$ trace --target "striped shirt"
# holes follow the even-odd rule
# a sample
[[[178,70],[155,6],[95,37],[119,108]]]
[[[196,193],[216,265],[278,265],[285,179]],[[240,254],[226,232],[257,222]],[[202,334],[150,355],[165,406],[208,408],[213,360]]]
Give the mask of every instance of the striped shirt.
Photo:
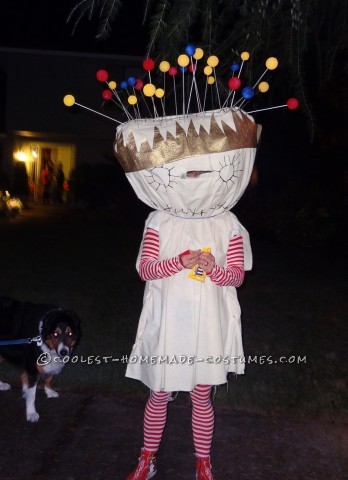
[[[177,273],[185,268],[180,261],[180,254],[170,259],[162,260],[158,260],[159,254],[159,235],[157,230],[148,228],[145,234],[143,244],[139,268],[140,277],[145,281],[153,280],[171,276]],[[207,274],[211,281],[220,286],[233,286],[238,287],[243,283],[244,277],[244,262],[243,241],[242,236],[235,236],[230,239],[227,255],[227,267],[215,265],[212,271]]]

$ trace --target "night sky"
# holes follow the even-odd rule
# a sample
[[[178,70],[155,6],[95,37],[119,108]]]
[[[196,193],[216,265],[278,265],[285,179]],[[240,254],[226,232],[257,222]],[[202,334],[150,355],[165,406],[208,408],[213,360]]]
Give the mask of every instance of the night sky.
[[[74,0],[58,0],[54,1],[42,0],[0,0],[0,47],[36,49],[67,51],[75,51],[131,55],[143,55],[147,41],[142,24],[142,17],[144,5],[143,0],[125,1],[119,17],[113,25],[112,31],[108,40],[97,40],[96,36],[98,32],[98,18],[94,16],[92,22],[84,18],[73,35],[74,20],[67,24],[67,19],[72,9],[78,2]]]

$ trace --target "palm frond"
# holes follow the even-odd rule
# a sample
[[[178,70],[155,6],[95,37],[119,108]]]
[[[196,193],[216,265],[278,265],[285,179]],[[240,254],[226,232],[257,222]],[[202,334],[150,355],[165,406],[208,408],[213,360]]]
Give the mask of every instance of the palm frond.
[[[81,0],[71,11],[67,19],[67,23],[74,20],[74,24],[72,33],[74,34],[78,26],[85,16],[90,22],[95,15],[99,16],[98,32],[95,38],[106,38],[112,29],[112,24],[119,12],[123,4],[123,0]]]
[[[69,14],[67,19],[67,23],[69,23],[73,18],[76,14],[77,17],[74,22],[73,31],[72,29],[72,34],[74,34],[77,27],[83,18],[84,16],[88,16],[88,20],[91,20],[95,6],[96,0],[82,0],[77,4],[76,4]]]
[[[151,17],[150,26],[150,40],[147,49],[147,55],[148,57],[155,46],[162,38],[167,25],[166,22],[166,16],[170,8],[170,4],[169,0],[165,0],[158,2],[157,12]]]
[[[95,38],[102,39],[109,35],[112,28],[111,24],[117,16],[123,4],[121,0],[103,0],[100,10],[100,16],[99,31]]]
[[[277,87],[286,95],[285,91],[295,87],[297,91],[291,94],[298,95],[311,124],[313,125],[312,108],[313,99],[320,98],[320,92],[337,71],[343,68],[342,63],[348,52],[348,5],[346,0],[246,0],[143,0],[144,8],[143,22],[147,24],[150,38],[147,48],[148,55],[174,62],[188,43],[196,43],[208,54],[217,55],[220,59],[219,68],[229,69],[228,63],[237,60],[241,52],[245,50],[252,54],[247,68],[250,79],[257,73],[257,69],[264,68],[263,60],[270,56],[278,57],[281,65],[276,76],[278,80]],[[108,35],[125,0],[80,0],[70,13],[68,21],[74,20],[74,31],[83,18],[91,19],[99,12],[99,29],[97,37],[102,38]],[[311,88],[306,88],[310,78]]]
[[[149,18],[152,6],[154,0],[146,0],[143,17],[143,25],[145,25]]]

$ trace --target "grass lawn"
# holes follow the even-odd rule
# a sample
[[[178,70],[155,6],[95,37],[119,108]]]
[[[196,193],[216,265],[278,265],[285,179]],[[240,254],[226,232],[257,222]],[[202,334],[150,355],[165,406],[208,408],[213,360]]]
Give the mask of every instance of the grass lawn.
[[[59,388],[77,391],[98,391],[136,398],[147,398],[148,390],[138,382],[124,378],[126,364],[120,360],[130,354],[141,308],[144,285],[134,267],[145,219],[140,214],[133,224],[120,220],[114,213],[97,213],[52,207],[35,207],[13,220],[0,222],[0,295],[27,301],[55,304],[74,309],[83,320],[83,338],[76,352],[79,361],[67,367],[55,383]],[[345,418],[348,409],[347,380],[348,376],[347,349],[348,326],[347,319],[348,308],[347,259],[337,254],[272,244],[256,234],[252,240],[254,251],[254,268],[239,291],[243,323],[243,332],[246,361],[246,374],[238,377],[230,376],[228,386],[218,387],[214,401],[218,406],[266,414],[280,414],[331,419]],[[2,364],[0,371],[1,379],[13,382],[13,369]],[[100,357],[111,357],[120,361],[107,362]],[[177,400],[188,402],[187,395],[181,394]]]

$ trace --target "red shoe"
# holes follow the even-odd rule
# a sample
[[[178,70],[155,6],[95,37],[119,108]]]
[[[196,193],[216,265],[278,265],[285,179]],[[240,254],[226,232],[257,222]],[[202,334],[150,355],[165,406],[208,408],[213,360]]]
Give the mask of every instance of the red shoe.
[[[148,480],[155,476],[157,472],[156,460],[154,452],[149,452],[142,449],[140,459],[139,457],[139,462],[136,468],[127,478],[127,480]]]
[[[196,480],[214,480],[211,470],[210,457],[197,457],[196,464]]]

